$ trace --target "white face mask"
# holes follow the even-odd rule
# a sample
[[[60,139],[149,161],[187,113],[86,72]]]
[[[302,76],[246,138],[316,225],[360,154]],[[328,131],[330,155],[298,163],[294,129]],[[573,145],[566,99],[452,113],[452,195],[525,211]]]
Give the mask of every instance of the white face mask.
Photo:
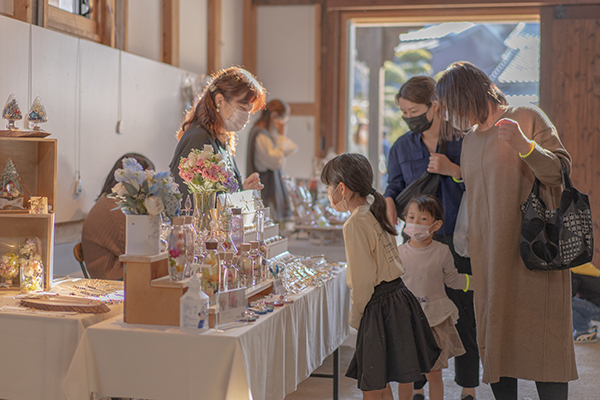
[[[413,239],[418,242],[422,242],[428,239],[434,232],[429,232],[429,229],[434,226],[437,222],[436,220],[432,225],[428,226],[420,224],[410,223],[406,223],[404,229],[404,233],[411,237]]]
[[[340,186],[338,185],[332,194],[328,194],[328,199],[333,209],[339,212],[345,212],[349,211],[349,209],[346,201],[344,197],[337,203],[333,203],[333,197],[334,195],[337,191]]]
[[[229,118],[224,120],[225,126],[226,131],[232,131],[237,132],[242,130],[246,125],[249,121],[250,113],[246,111],[236,109],[228,102],[227,102],[233,110],[233,114]]]

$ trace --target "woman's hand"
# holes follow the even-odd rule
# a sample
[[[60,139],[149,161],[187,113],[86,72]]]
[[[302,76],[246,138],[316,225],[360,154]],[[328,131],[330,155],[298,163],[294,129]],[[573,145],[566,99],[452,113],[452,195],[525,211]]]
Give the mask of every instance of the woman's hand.
[[[503,118],[494,125],[499,127],[498,134],[499,139],[506,141],[508,145],[521,154],[525,155],[529,153],[531,148],[531,140],[526,137],[523,133],[518,122],[514,120],[506,118]]]
[[[386,204],[386,212],[388,220],[389,221],[391,225],[395,227],[397,224],[397,213],[394,199],[390,198],[391,197],[387,197],[385,198]]]
[[[256,172],[247,177],[243,184],[243,190],[256,190],[260,191],[264,188],[264,184],[263,186],[260,181],[259,174]]]
[[[460,166],[451,162],[445,154],[435,153],[430,155],[427,171],[431,173],[436,173],[442,175],[451,176],[458,180],[461,179],[462,174],[461,173]]]

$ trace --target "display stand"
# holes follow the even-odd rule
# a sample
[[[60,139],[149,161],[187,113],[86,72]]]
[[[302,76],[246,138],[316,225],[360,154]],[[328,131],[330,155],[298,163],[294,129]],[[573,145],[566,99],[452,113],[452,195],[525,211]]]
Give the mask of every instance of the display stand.
[[[188,280],[176,282],[170,280],[168,272],[167,253],[151,256],[142,256],[122,255],[118,258],[124,265],[123,273],[124,277],[125,299],[123,313],[123,319],[125,323],[179,326],[179,301],[181,297],[187,290]]]
[[[41,260],[45,271],[45,288],[49,290],[53,275],[53,264],[55,209],[56,199],[57,164],[57,139],[53,139],[34,137],[0,137],[0,165],[4,166],[8,158],[12,158],[19,174],[24,191],[29,191],[26,201],[32,196],[40,196],[48,198],[48,214],[30,214],[26,211],[18,213],[0,210],[0,242],[15,245],[17,252],[20,241],[27,236],[36,236],[41,240],[42,246]],[[29,204],[23,204],[27,208]]]

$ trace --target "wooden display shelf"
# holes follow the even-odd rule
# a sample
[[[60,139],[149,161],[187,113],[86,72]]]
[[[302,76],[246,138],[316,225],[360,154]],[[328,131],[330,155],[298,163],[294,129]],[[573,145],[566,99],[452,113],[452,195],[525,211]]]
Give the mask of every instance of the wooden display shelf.
[[[3,253],[9,251],[13,251],[18,255],[20,242],[27,236],[35,236],[39,238],[42,244],[42,263],[44,267],[45,275],[45,290],[49,290],[53,275],[54,226],[55,215],[53,213],[45,214],[20,214],[4,213],[0,212],[0,242],[6,244],[15,246],[12,250],[2,245]]]
[[[56,197],[57,165],[57,139],[34,137],[0,137],[0,168],[3,169],[8,159],[12,159],[20,178],[25,196],[25,202],[24,207],[29,208],[28,200],[30,196],[40,196],[48,198],[48,207],[51,212],[47,214],[33,214],[11,211],[0,211],[0,242],[14,245],[17,253],[19,244],[26,236],[36,236],[42,241],[42,261],[45,273],[45,290],[49,290],[53,277],[54,225],[55,221]]]
[[[0,168],[4,169],[7,159],[12,158],[21,180],[21,184],[25,186],[24,190],[29,189],[29,196],[42,196],[48,198],[48,205],[55,211],[56,195],[57,163],[57,139],[51,138],[19,137],[0,137]],[[28,203],[23,206],[27,207]]]

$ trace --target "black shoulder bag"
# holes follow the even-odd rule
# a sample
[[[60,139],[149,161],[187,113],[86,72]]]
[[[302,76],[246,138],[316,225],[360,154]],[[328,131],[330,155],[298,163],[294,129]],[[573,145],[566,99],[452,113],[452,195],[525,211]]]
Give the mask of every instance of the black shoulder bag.
[[[426,171],[420,176],[420,177],[405,187],[398,195],[395,200],[396,208],[398,216],[402,215],[403,211],[410,200],[415,197],[421,195],[436,195],[440,180],[440,175]],[[447,145],[447,141],[442,141],[439,145],[439,154],[446,154]]]
[[[562,159],[561,162],[561,172],[563,183],[563,189],[559,208],[548,210],[544,202],[539,195],[540,181],[536,178],[531,192],[527,200],[521,205],[522,219],[522,226],[520,244],[520,254],[526,267],[533,271],[547,271],[567,269],[591,262],[593,254],[593,229],[590,205],[588,195],[581,193],[573,187]]]

